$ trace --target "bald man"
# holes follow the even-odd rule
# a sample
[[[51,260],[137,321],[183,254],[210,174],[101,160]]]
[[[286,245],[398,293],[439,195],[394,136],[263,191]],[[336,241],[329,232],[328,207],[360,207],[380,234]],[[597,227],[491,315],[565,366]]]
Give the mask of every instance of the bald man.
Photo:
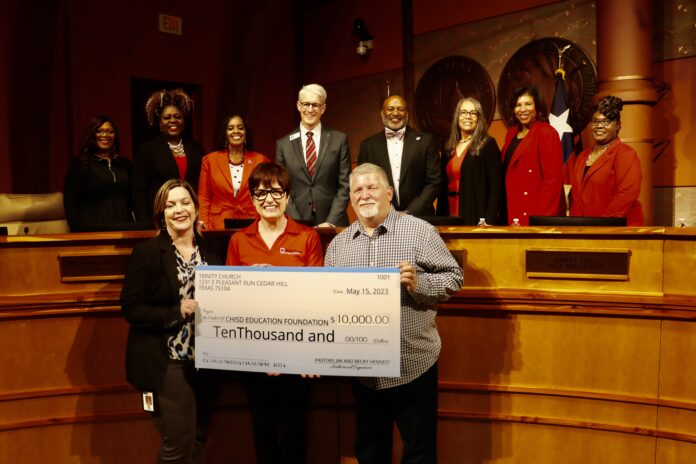
[[[387,174],[390,185],[394,188],[392,203],[397,211],[401,211],[417,216],[431,216],[435,213],[433,204],[439,193],[443,183],[442,179],[439,154],[433,137],[408,127],[408,110],[406,102],[401,96],[393,95],[384,100],[381,113],[384,130],[364,140],[361,144],[358,157],[358,164],[372,163],[382,167]]]

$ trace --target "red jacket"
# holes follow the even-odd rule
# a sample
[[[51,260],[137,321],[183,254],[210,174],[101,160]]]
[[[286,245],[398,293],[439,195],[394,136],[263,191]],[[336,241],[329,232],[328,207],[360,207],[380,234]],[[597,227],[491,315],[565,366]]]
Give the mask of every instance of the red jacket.
[[[246,152],[244,156],[242,182],[236,197],[234,195],[227,151],[221,150],[207,155],[203,158],[198,189],[198,194],[200,205],[200,220],[204,222],[208,229],[224,229],[224,218],[255,218],[257,215],[248,186],[249,175],[258,164],[270,161],[267,157],[255,152]]]
[[[565,215],[565,203],[563,199],[563,165],[560,139],[557,131],[547,123],[542,121],[536,121],[514,151],[510,160],[505,179],[508,217],[508,223],[512,223],[514,218],[518,218],[521,225],[529,225],[529,216],[550,216]],[[513,138],[518,135],[518,126],[513,126],[508,130],[502,151],[503,161],[508,147]]]
[[[626,217],[628,226],[639,226],[643,225],[642,207],[638,199],[640,191],[642,176],[639,159],[634,149],[617,139],[612,142],[608,150],[596,160],[585,174],[585,165],[591,149],[584,150],[577,157],[573,155],[567,162],[566,167],[571,185],[570,216],[605,217]]]

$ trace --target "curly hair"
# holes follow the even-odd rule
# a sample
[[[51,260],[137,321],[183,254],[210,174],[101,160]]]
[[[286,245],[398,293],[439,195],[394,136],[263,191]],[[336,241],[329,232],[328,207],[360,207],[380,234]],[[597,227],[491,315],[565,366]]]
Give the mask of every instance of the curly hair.
[[[459,128],[459,111],[462,103],[468,101],[473,104],[478,115],[477,124],[473,134],[469,150],[473,156],[478,156],[481,149],[488,139],[488,124],[481,104],[477,99],[470,97],[465,97],[460,99],[455,107],[451,125],[450,135],[446,147],[449,152],[449,156],[453,156],[454,150],[461,138],[461,134]]]
[[[179,109],[185,117],[189,116],[193,110],[194,102],[184,90],[180,88],[173,90],[165,90],[155,91],[148,99],[145,104],[145,112],[149,126],[153,126],[157,123],[164,108],[169,106],[173,106]]]
[[[119,156],[120,144],[118,127],[114,121],[107,115],[96,115],[91,117],[85,129],[83,139],[79,147],[78,156],[81,167],[86,168],[90,157],[97,152],[96,134],[99,128],[104,124],[108,122],[112,125],[114,132],[114,142],[109,152],[110,158],[115,158]]]
[[[611,95],[607,95],[599,100],[597,110],[600,114],[604,115],[608,120],[615,121],[620,121],[620,113],[623,107],[623,102],[621,98]]]

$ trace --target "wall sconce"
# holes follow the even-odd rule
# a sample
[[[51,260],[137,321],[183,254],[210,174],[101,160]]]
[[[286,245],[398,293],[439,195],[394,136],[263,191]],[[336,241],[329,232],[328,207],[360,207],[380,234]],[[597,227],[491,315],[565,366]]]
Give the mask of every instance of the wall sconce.
[[[365,56],[368,52],[368,51],[373,49],[373,37],[368,32],[364,20],[361,18],[356,18],[353,23],[353,35],[357,36],[359,40],[358,45],[356,49],[356,53],[361,56]]]

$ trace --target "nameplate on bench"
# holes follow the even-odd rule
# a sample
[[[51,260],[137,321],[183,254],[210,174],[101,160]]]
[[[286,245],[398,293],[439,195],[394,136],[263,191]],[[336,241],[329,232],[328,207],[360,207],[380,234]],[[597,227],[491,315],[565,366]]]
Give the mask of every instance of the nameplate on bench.
[[[61,278],[61,282],[84,282],[107,281],[116,281],[123,280],[126,272],[131,251],[125,251],[101,252],[93,253],[85,252],[59,253],[59,258]]]
[[[606,249],[590,248],[586,249],[564,248],[527,248],[525,264],[527,278],[536,278],[575,279],[600,280],[610,280],[623,281],[628,280],[630,249]]]

